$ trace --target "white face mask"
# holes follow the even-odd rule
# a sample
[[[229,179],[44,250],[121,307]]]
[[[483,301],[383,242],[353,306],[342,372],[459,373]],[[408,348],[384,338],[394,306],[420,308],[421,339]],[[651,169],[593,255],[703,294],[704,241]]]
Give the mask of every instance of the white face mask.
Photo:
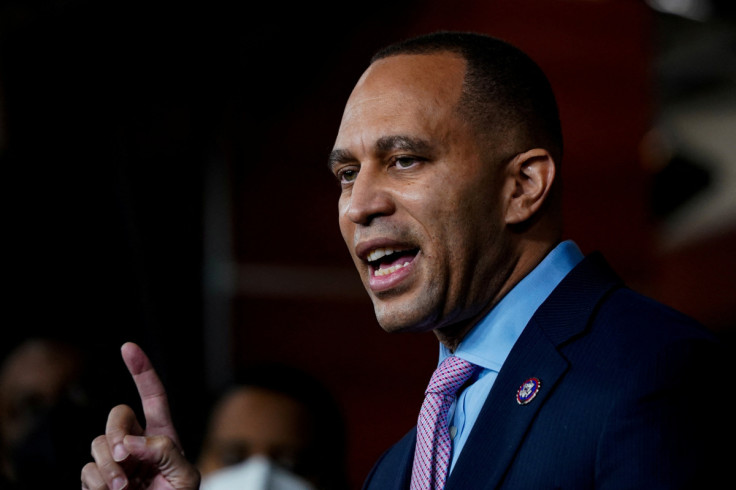
[[[265,457],[261,456],[253,456],[241,463],[221,469],[203,477],[200,490],[316,490],[314,486],[302,478],[275,464]]]

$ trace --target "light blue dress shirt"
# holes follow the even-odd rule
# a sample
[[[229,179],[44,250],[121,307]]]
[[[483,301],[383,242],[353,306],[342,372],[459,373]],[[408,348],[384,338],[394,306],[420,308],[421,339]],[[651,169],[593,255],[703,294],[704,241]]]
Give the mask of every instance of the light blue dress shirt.
[[[448,415],[450,423],[450,431],[453,436],[453,450],[450,472],[452,470],[494,382],[501,367],[522,331],[538,308],[562,280],[583,258],[583,254],[575,243],[568,240],[561,243],[546,256],[543,261],[516,285],[461,342],[454,354],[482,368],[476,381],[465,389],[452,406]],[[441,343],[438,365],[452,353]]]

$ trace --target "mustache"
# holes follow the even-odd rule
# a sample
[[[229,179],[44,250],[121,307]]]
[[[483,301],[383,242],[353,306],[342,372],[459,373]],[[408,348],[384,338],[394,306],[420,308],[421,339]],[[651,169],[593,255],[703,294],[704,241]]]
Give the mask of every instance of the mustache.
[[[419,243],[418,235],[409,229],[388,224],[372,225],[370,228],[356,229],[353,234],[353,244],[378,240],[388,240],[409,245],[415,245]]]

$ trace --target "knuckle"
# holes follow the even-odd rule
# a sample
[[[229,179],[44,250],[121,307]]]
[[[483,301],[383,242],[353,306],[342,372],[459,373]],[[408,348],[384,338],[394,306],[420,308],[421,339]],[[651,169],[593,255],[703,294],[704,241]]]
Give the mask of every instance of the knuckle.
[[[130,407],[126,405],[116,405],[110,412],[108,416],[108,425],[111,426],[116,427],[122,422],[134,415],[134,413]]]
[[[165,435],[157,435],[149,437],[149,445],[154,448],[158,451],[165,452],[169,452],[174,450],[178,450],[178,447],[171,438]]]
[[[107,437],[104,435],[99,435],[92,440],[91,447],[91,451],[93,455],[99,453],[100,449],[107,446]]]
[[[124,404],[120,404],[112,408],[109,415],[109,418],[116,418],[123,417],[127,415],[132,412],[132,409],[128,406]]]
[[[102,435],[95,438],[92,443],[92,455],[94,459],[94,463],[89,463],[83,467],[82,474],[82,481],[88,485],[92,489],[102,489],[107,488],[105,481],[111,481],[115,478],[123,475],[122,470],[118,463],[113,460],[108,443],[108,436]]]
[[[105,432],[105,434],[114,440],[122,439],[131,429],[135,423],[135,415],[132,409],[126,405],[118,405],[111,410],[108,416]]]
[[[106,488],[96,464],[89,462],[82,468],[81,477],[82,488],[89,490],[101,490]]]

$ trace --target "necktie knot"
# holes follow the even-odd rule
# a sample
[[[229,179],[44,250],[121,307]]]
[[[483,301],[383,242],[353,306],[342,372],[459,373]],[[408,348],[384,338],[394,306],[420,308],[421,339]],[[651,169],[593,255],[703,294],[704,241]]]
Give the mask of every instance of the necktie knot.
[[[465,360],[455,356],[448,356],[440,365],[433,374],[424,394],[431,393],[437,393],[435,394],[454,396],[457,391],[472,375],[476,369],[475,365]]]

